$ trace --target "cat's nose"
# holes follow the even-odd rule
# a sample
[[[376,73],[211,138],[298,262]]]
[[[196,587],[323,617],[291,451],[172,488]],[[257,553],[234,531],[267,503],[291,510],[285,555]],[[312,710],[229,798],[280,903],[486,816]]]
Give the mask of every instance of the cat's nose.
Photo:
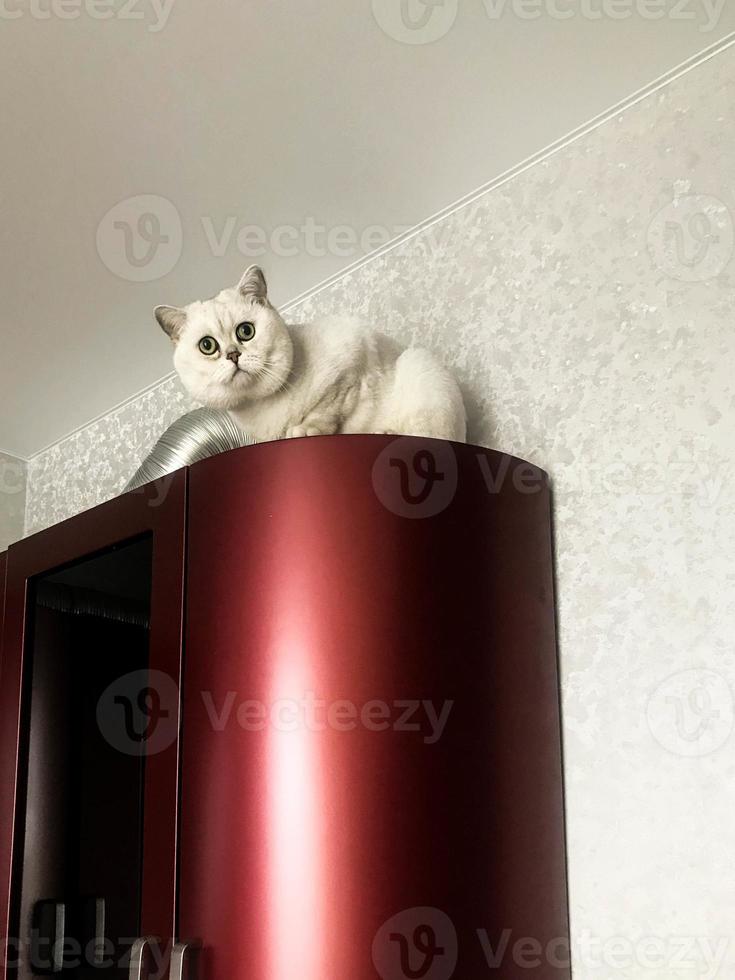
[[[235,348],[230,348],[227,352],[226,356],[228,360],[230,360],[237,365],[241,352]]]

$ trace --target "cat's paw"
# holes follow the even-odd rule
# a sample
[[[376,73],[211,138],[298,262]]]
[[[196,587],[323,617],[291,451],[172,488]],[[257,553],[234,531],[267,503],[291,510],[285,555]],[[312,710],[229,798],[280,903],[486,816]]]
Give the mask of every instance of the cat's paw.
[[[286,438],[300,438],[310,436],[319,436],[328,434],[323,428],[317,425],[312,424],[308,425],[300,425],[289,428],[286,432]]]

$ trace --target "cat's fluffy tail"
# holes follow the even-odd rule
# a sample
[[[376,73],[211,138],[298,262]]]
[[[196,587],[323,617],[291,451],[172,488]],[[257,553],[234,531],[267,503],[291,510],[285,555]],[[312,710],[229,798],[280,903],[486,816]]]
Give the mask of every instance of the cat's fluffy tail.
[[[403,352],[398,358],[395,365],[395,375],[389,415],[395,429],[403,434],[432,437],[464,442],[466,438],[466,414],[462,397],[458,384],[449,372],[428,350],[412,348]]]

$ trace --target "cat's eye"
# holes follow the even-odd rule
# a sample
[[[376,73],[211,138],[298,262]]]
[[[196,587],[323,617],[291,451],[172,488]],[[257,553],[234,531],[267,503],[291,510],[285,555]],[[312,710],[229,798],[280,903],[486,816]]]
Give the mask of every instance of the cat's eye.
[[[210,356],[216,353],[219,349],[219,344],[212,336],[206,336],[200,340],[198,346],[201,352],[207,356]]]
[[[255,335],[255,327],[253,323],[249,322],[241,322],[236,329],[236,336],[239,341],[246,342],[252,340]]]

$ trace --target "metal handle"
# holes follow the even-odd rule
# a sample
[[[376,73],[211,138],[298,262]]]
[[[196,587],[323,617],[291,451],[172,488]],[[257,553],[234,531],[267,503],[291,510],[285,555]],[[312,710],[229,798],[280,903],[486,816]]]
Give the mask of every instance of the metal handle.
[[[129,980],[146,980],[151,972],[150,967],[151,944],[161,942],[157,937],[142,937],[135,940],[131,948],[131,952],[129,976]]]
[[[86,965],[98,968],[105,963],[105,947],[106,899],[98,897],[77,899],[72,906],[72,918],[77,924],[77,939],[86,953]]]
[[[202,947],[201,941],[197,940],[186,942],[179,942],[174,944],[171,955],[169,980],[196,980],[196,954]]]
[[[35,903],[32,914],[30,949],[30,961],[32,973],[38,975],[62,973],[64,967],[65,936],[66,926],[66,903],[50,900],[42,900]]]

